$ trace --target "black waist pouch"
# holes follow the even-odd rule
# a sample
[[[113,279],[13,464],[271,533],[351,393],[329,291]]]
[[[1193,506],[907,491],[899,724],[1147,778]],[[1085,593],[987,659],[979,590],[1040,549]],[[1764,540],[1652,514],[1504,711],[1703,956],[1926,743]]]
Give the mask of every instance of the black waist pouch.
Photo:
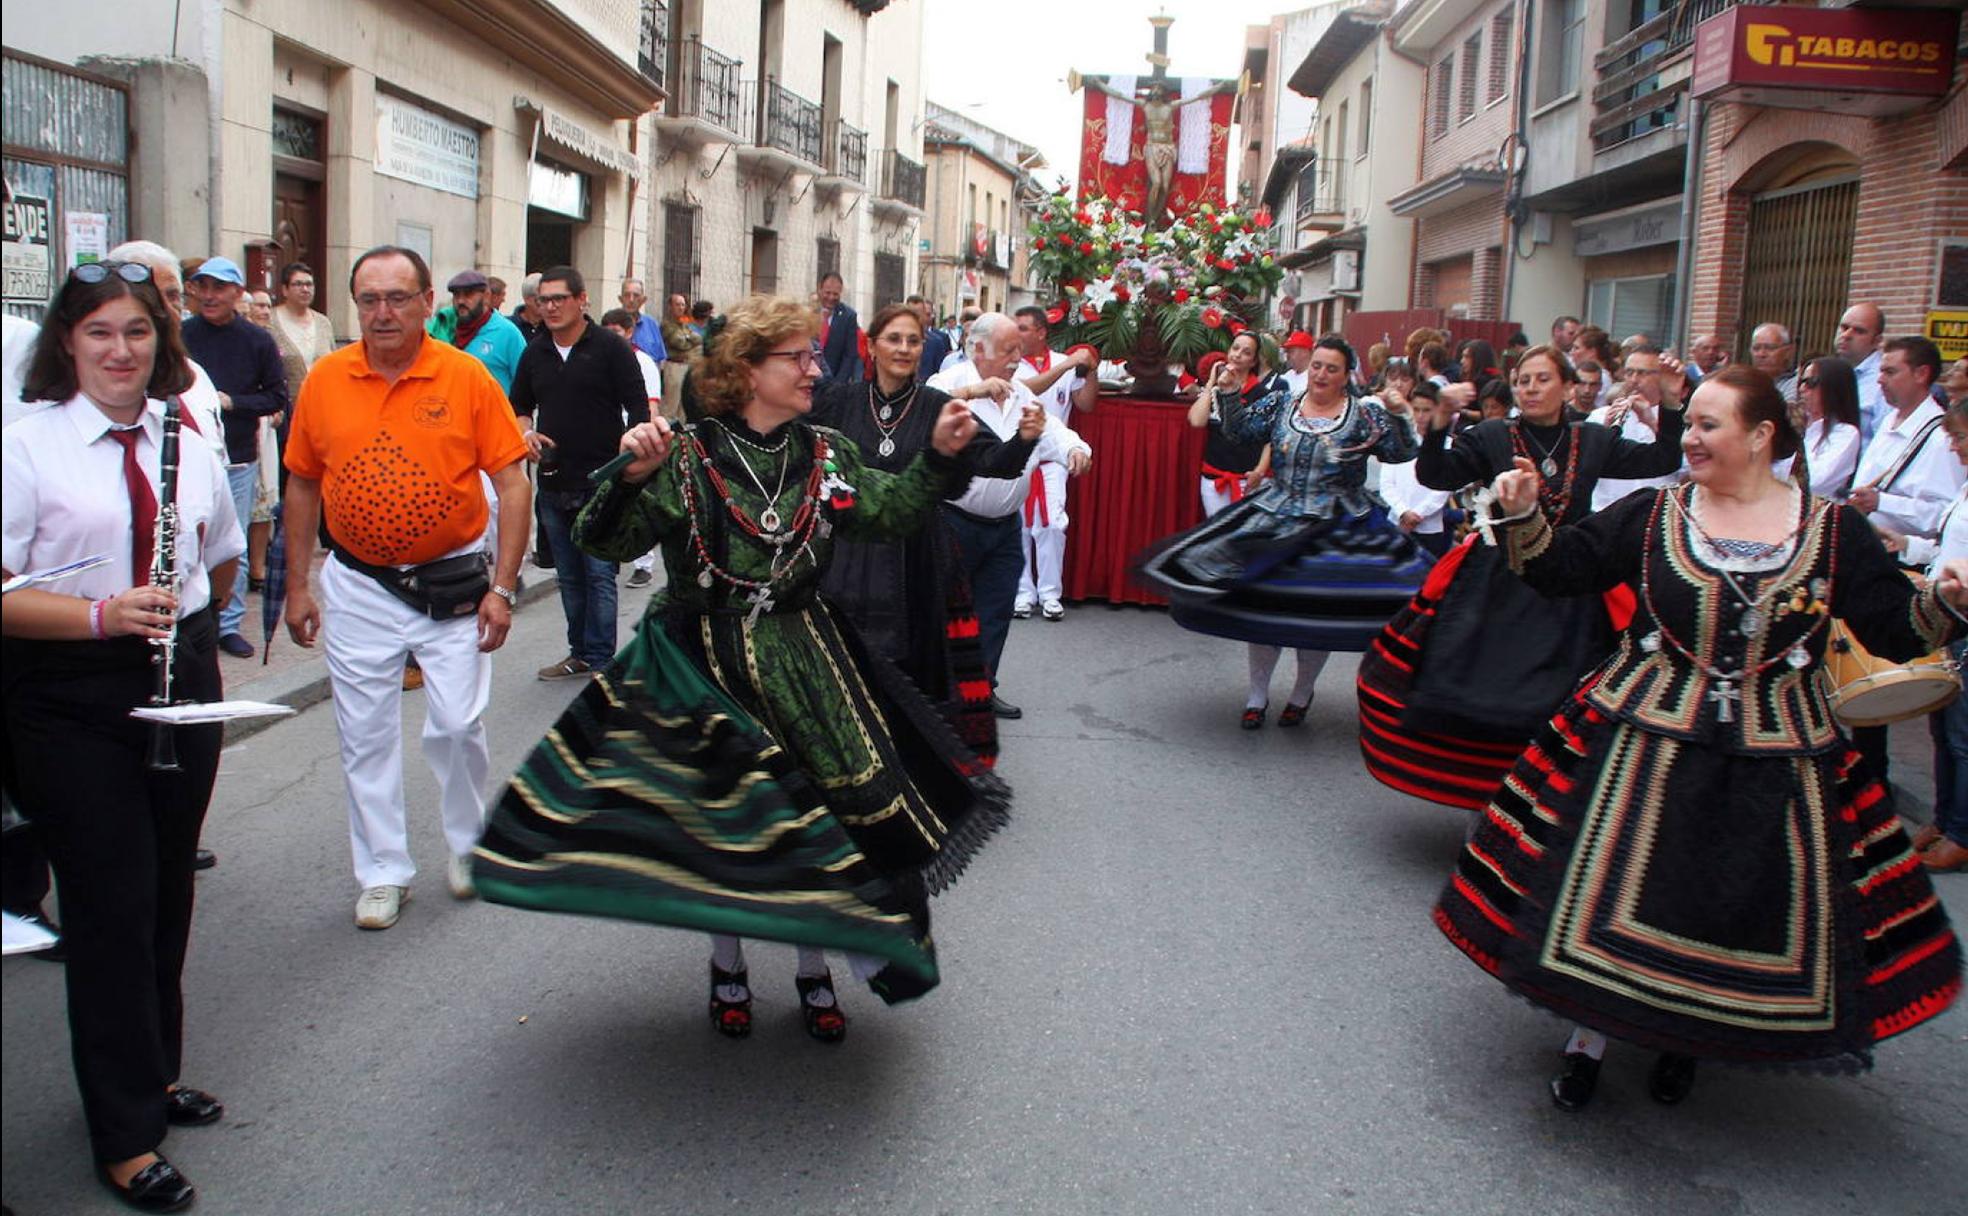
[[[329,547],[337,559],[350,568],[370,578],[401,601],[434,620],[443,621],[476,614],[481,601],[491,588],[487,556],[480,550],[402,569],[363,562],[331,538]]]

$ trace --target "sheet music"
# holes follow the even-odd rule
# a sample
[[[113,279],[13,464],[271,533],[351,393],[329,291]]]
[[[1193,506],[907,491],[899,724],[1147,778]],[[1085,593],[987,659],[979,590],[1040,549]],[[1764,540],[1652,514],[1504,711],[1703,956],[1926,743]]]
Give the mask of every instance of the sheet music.
[[[291,716],[296,712],[292,707],[250,700],[230,700],[213,703],[192,703],[165,707],[145,706],[131,710],[131,717],[141,720],[178,725],[218,723],[247,718],[274,716]]]
[[[11,912],[0,911],[0,918],[3,918],[4,954],[10,955],[40,951],[53,946],[58,940],[55,934]]]
[[[4,585],[0,585],[0,594],[9,593],[27,587],[56,580],[93,569],[112,560],[109,555],[96,555],[47,570],[26,572],[5,580]]]

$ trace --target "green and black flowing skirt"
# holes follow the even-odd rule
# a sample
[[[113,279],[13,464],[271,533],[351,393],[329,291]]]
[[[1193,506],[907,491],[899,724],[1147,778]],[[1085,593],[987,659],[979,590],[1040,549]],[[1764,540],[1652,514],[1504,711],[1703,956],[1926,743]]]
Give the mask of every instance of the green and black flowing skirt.
[[[920,996],[939,980],[926,900],[952,883],[981,845],[1008,820],[1009,789],[959,745],[943,718],[888,661],[867,655],[851,629],[818,600],[747,623],[743,615],[676,610],[660,596],[628,645],[580,694],[520,768],[494,809],[473,863],[482,897],[517,907],[615,917],[858,953],[886,961],[870,986],[888,1002]]]
[[[1960,995],[1962,954],[1943,908],[1905,832],[1856,751],[1793,758],[1732,755],[1612,721],[1575,696],[1535,739],[1478,819],[1434,914],[1438,927],[1465,954],[1520,995],[1569,1020],[1654,1050],[1745,1063],[1852,1072],[1870,1066],[1872,1045],[1940,1014]]]

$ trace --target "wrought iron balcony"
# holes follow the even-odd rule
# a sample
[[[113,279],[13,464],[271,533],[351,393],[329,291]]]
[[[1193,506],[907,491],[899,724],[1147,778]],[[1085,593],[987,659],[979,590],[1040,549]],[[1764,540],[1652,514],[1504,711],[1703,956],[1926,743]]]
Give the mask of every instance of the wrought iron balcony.
[[[1334,230],[1344,227],[1346,218],[1345,178],[1346,162],[1338,158],[1315,158],[1306,162],[1298,172],[1296,187],[1296,218],[1299,229],[1316,228]]]
[[[739,135],[742,109],[741,62],[716,52],[694,37],[682,42],[677,59],[677,77],[670,92],[664,117],[679,121],[677,125],[702,124],[734,137]]]
[[[748,100],[756,98],[755,121],[747,124],[747,130],[758,147],[777,150],[807,165],[818,167],[823,165],[821,106],[788,90],[769,77],[754,95],[747,89]]]
[[[666,0],[642,0],[638,44],[638,64],[643,75],[661,86],[665,84],[670,38],[670,11]]]
[[[831,177],[849,179],[858,184],[866,182],[867,133],[843,120],[835,120],[833,137],[828,145],[832,155],[827,167]]]
[[[905,156],[898,150],[892,149],[885,152],[879,198],[920,211],[924,206],[926,171],[923,165]]]

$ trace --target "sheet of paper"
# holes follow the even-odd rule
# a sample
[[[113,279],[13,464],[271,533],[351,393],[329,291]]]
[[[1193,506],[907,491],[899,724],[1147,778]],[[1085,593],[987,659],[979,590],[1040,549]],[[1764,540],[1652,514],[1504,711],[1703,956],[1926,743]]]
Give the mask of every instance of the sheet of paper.
[[[107,555],[96,555],[52,569],[26,572],[5,580],[4,585],[0,585],[0,594],[9,593],[22,588],[74,575],[107,563],[112,559]]]
[[[213,703],[191,703],[166,707],[140,707],[131,711],[131,716],[141,720],[181,725],[215,723],[257,717],[293,715],[296,711],[292,707],[250,700],[231,700]]]
[[[55,934],[10,912],[0,911],[0,918],[3,918],[4,954],[9,955],[34,952],[46,949],[55,944],[58,939]]]

